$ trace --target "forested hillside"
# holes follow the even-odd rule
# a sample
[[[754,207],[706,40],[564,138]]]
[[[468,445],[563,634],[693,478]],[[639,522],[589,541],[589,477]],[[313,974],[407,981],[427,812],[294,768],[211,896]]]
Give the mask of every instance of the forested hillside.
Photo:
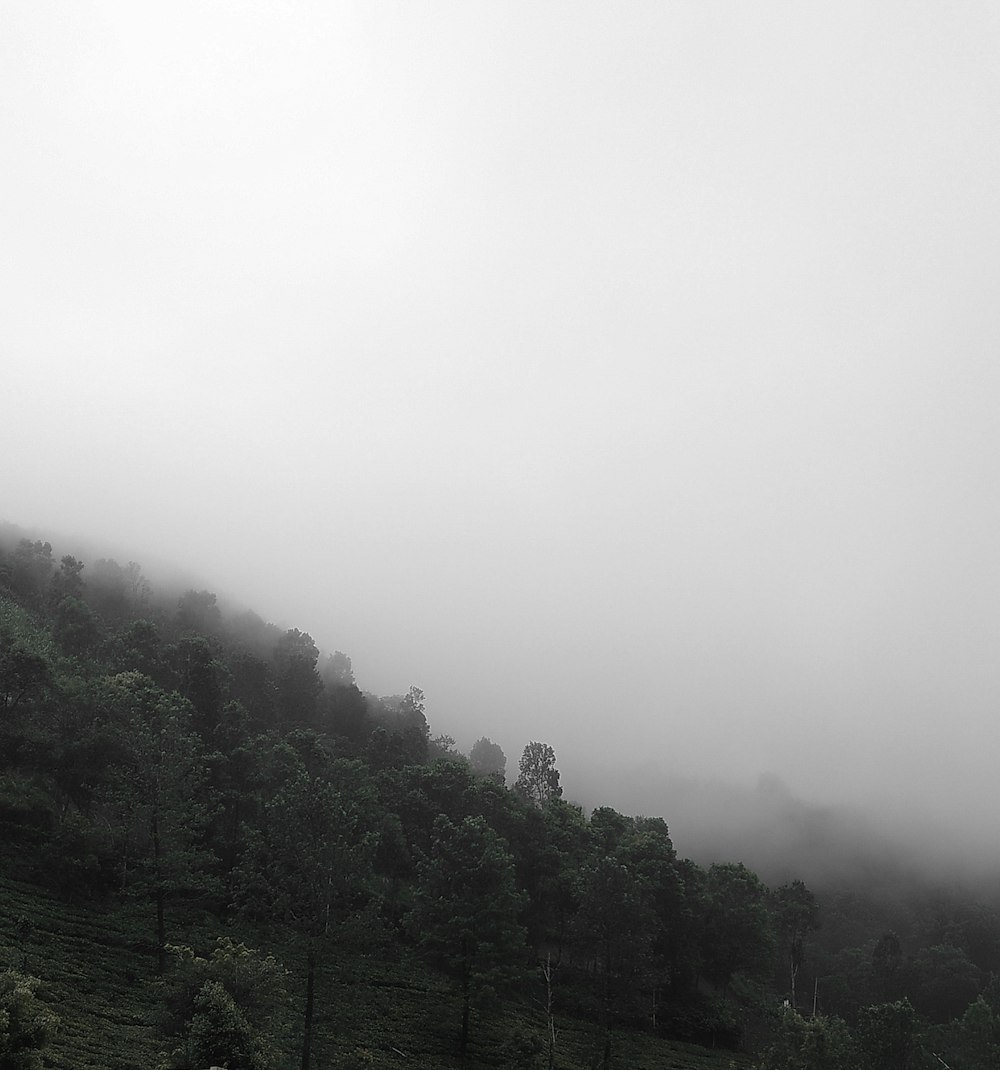
[[[771,1070],[948,1066],[985,1070],[1000,1061],[1000,920],[992,908],[970,898],[896,883],[824,890],[795,879],[769,888],[738,858],[704,867],[677,855],[665,815],[632,816],[601,806],[587,813],[563,799],[556,751],[551,743],[527,740],[514,770],[485,725],[468,757],[431,727],[420,687],[390,697],[366,693],[342,651],[320,651],[306,630],[277,628],[249,610],[224,616],[213,592],[153,588],[136,562],[86,561],[15,532],[0,548],[0,864],[0,1067],[228,1066],[232,1068],[438,1066],[691,1068],[748,1064]]]

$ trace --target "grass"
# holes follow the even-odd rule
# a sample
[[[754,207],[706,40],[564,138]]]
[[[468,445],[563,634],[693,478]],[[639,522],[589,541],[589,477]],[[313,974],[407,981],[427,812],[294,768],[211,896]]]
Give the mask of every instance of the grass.
[[[129,904],[69,903],[35,884],[0,877],[0,966],[23,967],[43,981],[39,994],[61,1019],[55,1042],[46,1053],[46,1066],[60,1070],[130,1070],[162,1066],[167,1049],[155,1030],[160,1004],[149,913]],[[448,983],[392,946],[376,952],[330,952],[321,963],[317,981],[313,1070],[335,1070],[349,1059],[372,1070],[469,1070],[507,1067],[502,1049],[513,1035],[543,1036],[543,1021],[526,1000],[510,1001],[474,1016],[469,1057],[463,1065],[456,1054],[460,1009]],[[275,1027],[288,1067],[297,1067],[304,976],[296,949],[286,942],[229,930],[215,918],[194,912],[179,922],[175,911],[170,939],[207,950],[218,935],[231,935],[274,954],[289,970],[290,1004]],[[614,1070],[722,1070],[749,1066],[746,1059],[624,1030],[613,1037]],[[560,1021],[556,1064],[562,1070],[590,1070],[595,1043],[593,1024],[570,1019]]]

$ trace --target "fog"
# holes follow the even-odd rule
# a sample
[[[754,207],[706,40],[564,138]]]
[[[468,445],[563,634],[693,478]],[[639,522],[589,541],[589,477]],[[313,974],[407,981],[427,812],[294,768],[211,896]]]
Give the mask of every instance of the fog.
[[[464,750],[485,733],[504,747],[510,770],[529,738],[553,744],[568,796],[652,812],[683,777],[753,790],[764,773],[811,806],[843,805],[890,829],[933,830],[971,852],[993,850],[1000,685],[997,548],[1000,439],[1000,137],[1000,13],[993,3],[444,3],[180,2],[169,4],[14,2],[0,12],[0,520],[120,547],[120,560],[168,561],[268,618],[351,655],[360,685],[383,695],[423,687],[433,731],[452,734]]]

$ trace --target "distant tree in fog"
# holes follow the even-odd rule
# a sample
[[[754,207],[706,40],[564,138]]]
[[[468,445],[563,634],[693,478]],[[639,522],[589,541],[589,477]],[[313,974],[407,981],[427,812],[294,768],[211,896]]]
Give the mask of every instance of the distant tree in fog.
[[[217,604],[216,595],[206,590],[188,590],[179,598],[177,620],[182,630],[205,634],[213,634],[217,632],[221,623],[221,612]]]
[[[470,752],[470,763],[475,774],[483,776],[492,775],[501,780],[505,780],[506,757],[501,747],[486,737],[481,737],[473,746]]]
[[[513,789],[536,806],[543,807],[551,800],[562,796],[562,789],[559,783],[560,775],[555,766],[555,756],[553,748],[548,744],[531,741],[525,748],[519,761],[519,774]]]

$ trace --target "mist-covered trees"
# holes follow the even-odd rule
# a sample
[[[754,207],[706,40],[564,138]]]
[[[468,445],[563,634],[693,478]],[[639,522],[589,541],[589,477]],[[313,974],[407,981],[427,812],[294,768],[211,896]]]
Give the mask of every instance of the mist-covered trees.
[[[502,783],[505,779],[506,763],[506,757],[501,747],[486,737],[481,737],[472,746],[469,757],[471,769],[479,776],[496,776]]]
[[[166,949],[165,905],[170,894],[206,887],[211,881],[211,862],[204,845],[209,816],[209,801],[204,791],[204,775],[198,742],[191,725],[191,705],[175,693],[166,693],[139,672],[127,672],[106,679],[103,683],[103,701],[108,725],[116,734],[108,784],[103,793],[103,804],[119,832],[123,884],[139,895],[148,895],[155,905],[158,960],[160,972],[164,969]]]
[[[540,807],[545,806],[550,800],[561,797],[562,789],[559,783],[560,775],[555,763],[554,749],[548,744],[530,741],[522,753],[519,763],[519,773],[513,789],[524,798]]]
[[[229,938],[219,938],[209,955],[201,956],[188,946],[171,946],[171,967],[164,985],[164,1011],[161,1029],[174,1048],[171,1066],[225,1066],[244,1067],[248,1070],[271,1070],[278,1061],[270,1021],[286,1000],[285,971],[276,960]]]
[[[817,893],[796,879],[770,891],[748,865],[720,862],[706,868],[677,855],[665,821],[597,806],[590,815],[563,800],[553,747],[533,741],[523,750],[514,787],[506,788],[504,752],[484,734],[462,759],[447,736],[432,737],[422,690],[378,698],[359,689],[346,654],[323,655],[307,632],[278,629],[249,613],[226,619],[209,592],[159,595],[145,587],[139,570],[105,561],[94,568],[35,542],[0,550],[0,859],[10,872],[107,903],[139,899],[143,921],[135,942],[166,957],[188,911],[281,937],[282,959],[298,967],[294,993],[305,1061],[338,1011],[327,986],[344,949],[363,939],[389,959],[419,954],[451,980],[459,1046],[468,1048],[474,1011],[517,976],[544,1007],[545,1021],[518,1051],[529,1062],[544,1035],[554,1059],[559,1021],[571,1013],[592,1023],[594,1065],[613,1062],[619,1030],[632,1029],[718,1044],[753,1044],[768,1070],[907,1067],[919,1045],[932,1043],[949,1065],[993,1070],[1000,1038],[1000,920],[994,908],[898,890],[889,902],[860,889]],[[266,991],[266,953],[239,952],[237,940],[224,952],[195,947],[185,954],[182,1012],[174,1015],[175,1062],[266,1067],[266,1010],[241,983]],[[169,974],[163,998],[177,996]]]
[[[458,1053],[464,1057],[468,1047],[471,1009],[476,1002],[509,982],[523,969],[524,931],[516,920],[523,901],[516,887],[513,860],[495,832],[479,817],[467,817],[456,825],[440,814],[434,821],[429,854],[418,863],[414,904],[406,920],[425,956],[452,977],[460,993],[462,1012]]]
[[[303,1007],[302,1068],[308,1070],[312,1044],[316,964],[327,937],[365,903],[365,887],[376,843],[376,812],[370,784],[360,763],[338,760],[312,772],[289,754],[292,772],[265,806],[261,822],[249,846],[239,877],[237,898],[243,912],[251,917],[281,921],[301,939],[306,959],[306,990]]]

